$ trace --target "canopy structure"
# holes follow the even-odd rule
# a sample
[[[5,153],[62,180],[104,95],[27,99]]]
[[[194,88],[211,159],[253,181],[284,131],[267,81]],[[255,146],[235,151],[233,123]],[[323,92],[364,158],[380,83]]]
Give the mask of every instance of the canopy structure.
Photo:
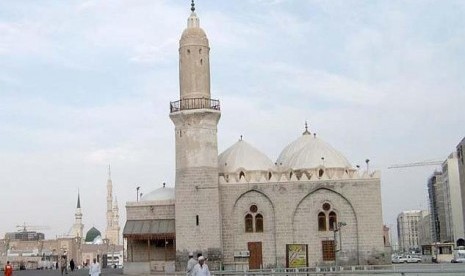
[[[154,220],[128,220],[125,225],[123,232],[123,238],[140,239],[175,239],[175,219],[156,219]]]

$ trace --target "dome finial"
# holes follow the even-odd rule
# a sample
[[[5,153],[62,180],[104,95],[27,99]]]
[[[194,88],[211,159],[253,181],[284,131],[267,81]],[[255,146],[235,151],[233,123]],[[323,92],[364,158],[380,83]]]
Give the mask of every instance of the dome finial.
[[[308,125],[306,120],[305,122],[305,132],[304,130],[303,135],[307,135],[311,133],[308,131]]]
[[[192,0],[191,3],[191,11],[194,12],[195,10],[195,5],[194,0]]]
[[[243,139],[243,135],[240,135],[240,141],[244,140]]]

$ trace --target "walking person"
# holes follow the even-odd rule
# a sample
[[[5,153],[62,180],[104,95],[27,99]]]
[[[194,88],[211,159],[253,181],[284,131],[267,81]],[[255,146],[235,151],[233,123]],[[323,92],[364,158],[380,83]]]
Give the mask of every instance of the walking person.
[[[192,274],[192,276],[210,276],[210,272],[207,264],[205,264],[205,258],[202,256],[201,255],[198,259],[198,264],[195,265],[194,270]]]
[[[89,273],[90,276],[99,276],[101,274],[101,270],[100,265],[97,261],[96,263],[96,259],[94,257],[93,262],[90,266]]]
[[[198,262],[193,258],[193,252],[190,252],[189,255],[189,259],[187,263],[187,267],[186,270],[187,276],[192,276],[193,271],[195,266]]]
[[[70,262],[70,266],[71,272],[73,272],[75,267],[75,264],[73,259],[71,259]]]
[[[13,268],[9,261],[8,260],[4,268],[4,276],[12,276],[13,272]]]
[[[62,255],[60,263],[61,270],[61,274],[62,276],[65,271],[65,274],[68,274],[67,267],[67,260],[65,255]]]

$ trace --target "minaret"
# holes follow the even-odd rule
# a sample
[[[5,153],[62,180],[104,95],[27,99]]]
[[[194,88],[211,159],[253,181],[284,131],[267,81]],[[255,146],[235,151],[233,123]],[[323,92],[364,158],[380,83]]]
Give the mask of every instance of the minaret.
[[[114,244],[119,244],[120,229],[119,220],[119,212],[118,201],[116,197],[115,196],[115,200],[113,204],[113,219],[112,228],[114,232]]]
[[[180,101],[170,103],[170,117],[175,126],[176,162],[175,199],[176,235],[176,269],[183,269],[187,260],[188,252],[202,252],[209,260],[209,266],[214,270],[218,269],[222,258],[221,231],[221,222],[219,204],[217,129],[217,125],[221,115],[219,101],[210,98],[210,89],[209,44],[206,34],[200,27],[200,23],[195,11],[195,7],[192,0],[191,13],[187,21],[187,27],[183,32],[180,40],[179,55]]]
[[[83,230],[84,226],[82,223],[82,214],[80,200],[80,194],[78,190],[77,206],[76,207],[75,217],[75,221],[72,228],[72,232],[71,234],[75,237],[83,238]]]
[[[107,207],[106,216],[107,224],[105,234],[105,238],[109,240],[110,244],[114,244],[113,221],[114,221],[113,206],[112,184],[111,176],[111,173],[110,164],[108,167],[107,194],[107,198],[106,203],[107,201]]]

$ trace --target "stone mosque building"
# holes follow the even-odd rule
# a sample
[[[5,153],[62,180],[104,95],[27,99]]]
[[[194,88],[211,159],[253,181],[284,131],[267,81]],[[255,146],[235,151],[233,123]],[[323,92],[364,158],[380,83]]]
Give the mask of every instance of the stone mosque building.
[[[380,174],[376,171],[361,171],[353,166],[341,153],[309,130],[306,125],[302,134],[284,148],[275,162],[242,138],[223,152],[218,155],[217,128],[221,113],[219,100],[212,99],[210,92],[209,42],[205,32],[201,27],[193,4],[187,22],[187,28],[182,32],[179,48],[180,99],[170,103],[170,118],[174,124],[176,167],[175,188],[163,187],[145,195],[137,202],[126,202],[127,220],[123,232],[123,237],[127,245],[125,274],[149,273],[155,271],[184,271],[189,252],[201,253],[207,258],[211,270],[237,270],[282,267],[304,267],[328,264],[368,264],[383,263],[385,259],[380,184]]]

